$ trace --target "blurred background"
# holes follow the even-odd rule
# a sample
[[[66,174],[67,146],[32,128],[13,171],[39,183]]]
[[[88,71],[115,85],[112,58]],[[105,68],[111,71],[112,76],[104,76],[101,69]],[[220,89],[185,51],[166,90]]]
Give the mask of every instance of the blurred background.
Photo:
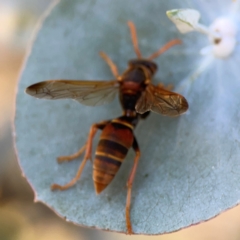
[[[93,229],[78,227],[66,222],[55,215],[52,211],[42,204],[33,202],[33,193],[30,187],[26,181],[21,175],[21,173],[14,150],[12,131],[12,127],[14,115],[15,95],[18,80],[29,43],[30,43],[34,28],[41,15],[48,7],[52,3],[48,0],[0,0],[0,240],[28,240],[69,239],[109,239],[113,238],[121,240],[128,239],[148,239],[171,240],[180,239],[209,240],[213,239],[224,240],[240,240],[240,207],[236,207],[211,220],[174,233],[158,236],[127,236],[123,234],[111,233]]]

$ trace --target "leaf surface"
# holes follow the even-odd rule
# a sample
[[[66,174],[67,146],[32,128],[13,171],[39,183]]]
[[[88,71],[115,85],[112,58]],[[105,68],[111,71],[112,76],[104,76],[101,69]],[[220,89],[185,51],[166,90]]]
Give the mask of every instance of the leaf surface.
[[[70,100],[51,101],[35,99],[23,93],[27,86],[40,81],[55,79],[112,80],[112,75],[107,65],[98,55],[98,51],[104,51],[110,56],[122,72],[126,69],[128,59],[135,58],[127,23],[129,19],[134,22],[138,33],[139,43],[143,56],[148,56],[173,38],[183,38],[183,45],[174,47],[155,60],[160,69],[152,82],[177,85],[185,84],[181,92],[189,101],[190,111],[181,117],[171,118],[152,113],[149,117],[138,125],[135,132],[142,153],[132,191],[131,218],[134,232],[140,234],[159,234],[174,231],[208,219],[239,203],[240,195],[240,169],[239,104],[239,53],[226,60],[215,60],[193,83],[187,80],[201,62],[198,50],[207,43],[205,37],[198,34],[181,35],[166,16],[165,12],[170,9],[179,8],[199,8],[203,21],[209,21],[214,17],[212,12],[213,6],[216,14],[226,9],[224,4],[218,4],[214,1],[141,0],[137,2],[126,0],[117,1],[105,0],[98,1],[88,0],[69,0],[62,1],[54,7],[43,23],[33,44],[19,83],[16,104],[15,128],[17,152],[22,170],[35,192],[36,201],[41,201],[71,222],[90,227],[122,232],[126,231],[125,218],[126,184],[133,162],[134,152],[130,151],[118,174],[104,192],[97,196],[94,191],[92,179],[92,163],[88,162],[80,179],[74,187],[66,191],[51,192],[50,187],[52,183],[65,184],[74,177],[81,159],[59,165],[56,161],[56,157],[74,153],[84,144],[91,124],[119,116],[122,113],[118,99],[110,104],[97,107],[89,107]],[[97,134],[93,149],[95,149],[98,138]]]

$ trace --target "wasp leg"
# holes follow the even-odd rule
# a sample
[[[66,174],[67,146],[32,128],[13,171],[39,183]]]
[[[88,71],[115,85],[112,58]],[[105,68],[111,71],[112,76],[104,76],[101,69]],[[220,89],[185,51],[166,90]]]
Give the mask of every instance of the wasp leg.
[[[173,90],[174,87],[173,84],[164,85],[163,83],[159,83],[158,82],[157,87],[165,89],[170,91]]]
[[[84,159],[80,165],[76,175],[75,176],[70,182],[64,185],[52,184],[51,187],[52,190],[57,190],[55,189],[61,190],[65,190],[73,186],[77,181],[80,177],[86,163],[88,159],[91,159],[92,146],[92,142],[95,135],[98,129],[103,129],[109,121],[104,121],[104,122],[93,124],[90,129],[88,138],[86,143],[84,147],[79,150],[78,153],[83,149],[85,149],[86,147]]]
[[[61,156],[57,158],[58,163],[61,163],[65,161],[70,161],[77,158],[78,157],[83,153],[86,148],[86,144],[80,149],[79,150],[79,151],[71,155],[67,156]]]
[[[126,209],[126,222],[127,232],[128,234],[132,234],[133,233],[132,228],[130,217],[130,213],[131,197],[132,186],[136,172],[137,167],[140,156],[140,152],[138,144],[136,139],[134,136],[134,141],[132,146],[136,154],[134,160],[134,164],[129,177],[127,184],[127,192]]]
[[[149,115],[149,114],[152,112],[148,111],[142,114],[140,114],[141,119],[146,119]]]
[[[138,41],[136,29],[134,23],[130,21],[128,21],[128,25],[130,29],[130,32],[131,36],[134,49],[135,52],[138,58],[141,59],[142,57],[138,44]]]
[[[103,59],[109,66],[112,72],[112,73],[117,80],[119,76],[118,69],[117,67],[108,55],[102,51],[100,51],[99,54]]]

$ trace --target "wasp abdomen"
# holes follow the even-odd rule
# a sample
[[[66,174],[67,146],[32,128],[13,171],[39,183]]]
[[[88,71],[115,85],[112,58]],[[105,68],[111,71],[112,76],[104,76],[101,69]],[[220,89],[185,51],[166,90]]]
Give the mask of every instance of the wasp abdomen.
[[[132,125],[123,121],[118,120],[120,119],[116,119],[107,124],[103,130],[100,139],[99,143],[96,150],[94,162],[93,167],[93,178],[95,189],[97,194],[104,190],[112,180],[116,174],[126,156],[129,149],[132,145],[134,139],[132,129]]]

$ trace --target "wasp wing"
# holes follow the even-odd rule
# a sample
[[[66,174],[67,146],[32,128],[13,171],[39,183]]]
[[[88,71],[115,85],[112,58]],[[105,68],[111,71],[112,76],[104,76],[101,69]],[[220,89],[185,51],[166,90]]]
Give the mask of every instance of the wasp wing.
[[[64,99],[68,98],[73,99],[85,105],[91,106],[95,106],[110,102],[114,99],[119,88],[119,84],[116,80],[110,81],[85,81],[63,80],[48,80],[50,81],[45,81],[34,84],[30,86],[26,89],[26,93],[37,98],[42,98],[55,100],[56,99]]]
[[[155,86],[151,84],[149,84],[141,95],[135,107],[136,111],[142,114],[148,111],[152,111],[163,115],[170,116],[177,116],[187,111],[188,107],[188,104],[185,98],[181,95],[170,91],[158,86]]]

